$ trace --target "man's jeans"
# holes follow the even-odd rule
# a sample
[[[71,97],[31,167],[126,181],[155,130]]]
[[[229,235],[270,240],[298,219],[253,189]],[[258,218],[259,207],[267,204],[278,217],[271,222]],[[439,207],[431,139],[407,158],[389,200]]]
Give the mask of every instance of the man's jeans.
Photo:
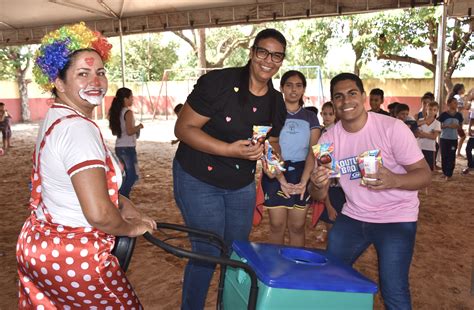
[[[116,155],[120,159],[124,166],[125,172],[125,177],[119,191],[120,194],[130,199],[130,193],[134,184],[138,179],[137,168],[138,170],[137,163],[137,155],[135,147],[116,147],[115,150]]]
[[[417,222],[389,223],[369,223],[356,220],[342,214],[340,214],[329,234],[328,247],[328,252],[342,260],[345,263],[351,266],[366,249],[373,243],[378,256],[380,289],[387,310],[395,309],[400,310],[411,309],[411,302],[408,276],[414,248]]]
[[[227,190],[210,185],[195,178],[183,170],[175,158],[173,165],[174,196],[185,222],[188,227],[211,231],[223,237],[229,248],[234,240],[247,240],[252,226],[253,213],[256,202],[256,190],[254,182],[240,189],[234,190]],[[185,269],[182,293],[182,309],[203,309],[211,279],[216,265],[189,260]],[[220,253],[219,249],[204,242],[200,242],[193,239],[191,244],[193,252],[218,256]]]

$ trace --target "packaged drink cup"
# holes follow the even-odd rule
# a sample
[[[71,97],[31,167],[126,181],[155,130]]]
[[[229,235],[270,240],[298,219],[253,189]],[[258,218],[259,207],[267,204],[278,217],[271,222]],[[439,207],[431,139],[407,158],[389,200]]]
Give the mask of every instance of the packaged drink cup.
[[[366,177],[367,174],[376,174],[380,165],[382,165],[382,159],[380,150],[371,150],[361,153],[357,158],[357,160],[361,174],[361,184],[366,185],[368,181],[375,181],[378,179]]]

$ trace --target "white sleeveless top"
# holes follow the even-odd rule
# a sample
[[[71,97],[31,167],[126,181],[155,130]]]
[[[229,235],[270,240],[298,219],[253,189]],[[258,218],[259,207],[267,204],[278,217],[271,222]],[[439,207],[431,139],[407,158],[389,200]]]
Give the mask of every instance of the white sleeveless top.
[[[127,134],[126,126],[125,117],[126,112],[130,111],[132,113],[134,112],[129,109],[130,108],[124,107],[121,112],[120,117],[120,121],[121,131],[122,133],[120,138],[117,137],[115,147],[135,147],[136,145],[136,134],[130,135]]]

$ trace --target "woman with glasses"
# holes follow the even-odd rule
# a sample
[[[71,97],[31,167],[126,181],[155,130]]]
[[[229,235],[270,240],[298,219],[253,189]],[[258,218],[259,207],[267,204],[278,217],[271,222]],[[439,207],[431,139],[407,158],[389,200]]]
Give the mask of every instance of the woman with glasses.
[[[258,33],[249,53],[249,60],[246,66],[212,71],[204,75],[198,80],[181,111],[175,127],[175,135],[180,141],[173,164],[174,191],[175,199],[187,226],[211,231],[223,237],[229,247],[234,240],[247,240],[251,229],[256,197],[255,177],[256,161],[262,157],[264,145],[252,144],[251,139],[254,125],[272,126],[269,140],[279,151],[278,138],[285,121],[286,109],[281,93],[274,89],[271,79],[278,71],[285,57],[286,39],[278,30],[266,29]],[[216,265],[191,261],[186,265],[182,294],[182,309],[203,309],[209,285]],[[192,240],[193,251],[219,256],[219,250],[202,242]]]

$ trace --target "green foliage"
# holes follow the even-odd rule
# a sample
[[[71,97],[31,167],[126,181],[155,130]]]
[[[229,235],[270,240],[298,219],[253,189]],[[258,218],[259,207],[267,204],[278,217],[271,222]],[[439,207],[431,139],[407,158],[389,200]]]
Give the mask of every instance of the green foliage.
[[[291,46],[291,56],[289,60],[291,64],[303,66],[304,65],[319,66],[324,67],[325,59],[329,49],[329,41],[334,34],[334,30],[337,26],[334,18],[323,18],[319,19],[315,19],[300,21],[294,31],[289,34],[289,42],[297,42]]]
[[[230,26],[232,27],[212,28],[207,30],[206,35],[206,55],[208,62],[215,63],[232,43],[237,39],[249,37],[249,34],[251,30],[251,26],[244,27],[240,26]],[[249,46],[252,42],[252,40],[245,46],[239,46],[232,50],[228,57],[225,58],[224,62],[224,66],[227,67],[242,66],[246,64],[248,60]]]
[[[19,76],[20,71],[25,70],[28,60],[32,58],[32,53],[29,47],[15,46],[6,47],[0,48],[0,80],[16,80]]]
[[[133,81],[161,81],[164,70],[172,67],[178,59],[176,52],[178,45],[174,42],[169,42],[165,45],[161,40],[161,34],[148,34],[148,38],[132,39],[125,43],[125,61],[126,80]],[[121,80],[121,66],[120,53],[113,53],[111,60],[107,65],[109,81],[117,81]]]
[[[433,39],[436,39],[437,31],[437,20],[435,14],[435,8],[431,7],[427,8],[421,8],[390,11],[379,13],[372,26],[374,31],[379,36],[375,38],[377,47],[383,52],[387,54],[397,54],[404,53],[410,49],[416,49],[430,46]]]

